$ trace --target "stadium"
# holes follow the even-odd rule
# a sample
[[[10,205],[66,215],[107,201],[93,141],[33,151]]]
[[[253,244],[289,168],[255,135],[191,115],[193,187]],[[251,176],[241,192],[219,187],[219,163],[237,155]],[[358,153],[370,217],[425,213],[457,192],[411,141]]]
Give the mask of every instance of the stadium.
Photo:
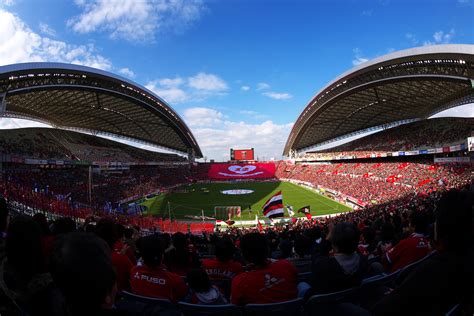
[[[259,148],[232,148],[228,162],[202,162],[203,152],[184,119],[159,95],[133,81],[103,70],[71,64],[43,62],[13,64],[0,67],[0,117],[25,119],[49,124],[51,128],[28,128],[1,130],[0,135],[0,192],[4,199],[0,229],[8,238],[34,222],[41,224],[42,251],[51,255],[54,240],[73,231],[94,232],[110,245],[119,294],[115,304],[117,308],[142,314],[156,306],[186,315],[252,315],[272,312],[288,315],[366,315],[387,313],[385,292],[404,288],[415,270],[441,253],[455,263],[436,265],[436,269],[449,269],[455,277],[465,273],[470,261],[456,260],[437,249],[455,249],[465,241],[464,249],[471,249],[472,221],[472,181],[474,118],[431,117],[439,112],[474,102],[474,45],[435,45],[396,51],[361,64],[337,77],[315,94],[295,121],[284,148],[285,159],[265,161],[255,159]],[[151,259],[145,254],[150,251],[163,255],[164,249],[155,250],[162,241],[173,246],[165,252],[163,261],[169,271],[183,277],[175,280],[176,286],[192,287],[195,268],[204,268],[214,287],[220,287],[225,303],[212,308],[196,304],[196,297],[183,303],[185,295],[177,292],[170,296],[156,292],[133,279]],[[274,292],[260,301],[252,301],[250,288],[240,288],[231,280],[243,271],[242,263],[259,265],[262,238],[267,239],[271,261],[286,259],[280,268],[288,273],[273,285]],[[446,299],[433,303],[426,314],[472,311],[471,293],[460,280],[452,292],[442,292]],[[338,257],[338,252],[363,258],[353,271],[331,277],[332,270],[325,271],[314,256]],[[441,225],[452,225],[437,233],[450,237],[450,244],[435,238],[435,229]],[[355,250],[344,253],[343,246],[357,231]],[[448,201],[458,208],[440,219],[435,211],[444,212]],[[123,143],[129,141],[163,150],[157,153]],[[306,282],[309,288],[301,295],[297,295],[296,282]],[[360,135],[364,136],[327,149],[323,146]],[[35,315],[30,304],[19,308],[28,315]],[[225,278],[214,271],[228,269],[233,277]],[[239,273],[231,270],[229,260],[235,261]],[[221,253],[229,251],[230,258],[220,260]],[[411,249],[406,239],[419,241]],[[435,219],[449,222],[434,227]],[[427,268],[419,274],[429,278]],[[439,283],[449,285],[449,277]],[[412,303],[403,293],[400,298]],[[425,314],[414,307],[415,314]]]

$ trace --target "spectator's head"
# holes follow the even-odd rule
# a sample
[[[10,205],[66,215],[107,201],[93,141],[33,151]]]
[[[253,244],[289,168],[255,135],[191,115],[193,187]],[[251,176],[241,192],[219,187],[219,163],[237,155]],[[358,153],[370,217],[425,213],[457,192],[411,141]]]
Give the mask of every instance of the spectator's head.
[[[103,308],[108,308],[112,306],[115,299],[116,289],[116,275],[111,260],[110,249],[104,241],[93,234],[85,233],[71,233],[60,237],[55,244],[51,260],[51,272],[54,281],[65,297],[66,303],[72,315],[86,315],[89,313],[93,313]]]
[[[382,241],[390,241],[394,239],[395,237],[395,230],[393,225],[389,222],[384,222],[381,227],[381,230],[380,237]]]
[[[187,239],[186,235],[180,232],[178,232],[172,235],[172,243],[174,247],[178,250],[182,250],[186,249],[187,243]]]
[[[187,279],[186,279],[191,289],[198,293],[207,292],[211,287],[211,283],[209,279],[208,275],[204,269],[200,268],[196,269],[191,269],[187,274]]]
[[[371,227],[365,227],[362,231],[362,235],[365,242],[365,243],[370,244],[371,244],[374,242],[375,238],[375,230]]]
[[[435,232],[435,238],[445,250],[462,251],[466,250],[472,246],[474,222],[473,209],[473,193],[466,191],[451,190],[443,195],[437,205],[436,213]]]
[[[284,240],[281,240],[278,246],[281,251],[282,255],[281,258],[287,258],[291,256],[293,245],[291,241],[287,239],[282,239]]]
[[[41,230],[42,235],[45,236],[49,235],[50,232],[47,220],[44,214],[42,213],[37,213],[33,216],[33,220],[37,223]]]
[[[122,239],[124,236],[125,231],[125,227],[124,226],[120,224],[116,224],[117,235],[118,239]]]
[[[27,279],[40,272],[44,265],[41,241],[41,232],[39,226],[31,218],[20,216],[14,219],[9,226],[8,229],[5,249],[8,262]]]
[[[101,219],[97,224],[95,229],[95,233],[106,242],[110,249],[113,249],[115,243],[118,239],[117,229],[117,225],[112,221],[108,219]]]
[[[124,237],[127,239],[133,239],[134,235],[134,230],[131,228],[126,228],[124,231]]]
[[[304,235],[298,235],[295,240],[294,245],[294,249],[296,253],[299,257],[303,257],[308,254],[309,254],[311,246],[311,242],[309,238]]]
[[[76,225],[74,221],[70,218],[66,217],[56,219],[53,225],[53,231],[54,235],[58,235],[67,234],[67,233],[76,231]]]
[[[355,252],[357,248],[359,239],[359,233],[355,225],[350,223],[345,222],[341,223],[335,225],[333,229],[331,240],[332,245],[336,253],[340,253],[347,254],[351,254]]]
[[[158,267],[161,263],[163,258],[164,250],[164,242],[159,236],[155,235],[152,235],[141,238],[139,245],[140,252],[145,263],[148,267],[153,268]]]
[[[268,245],[267,238],[263,235],[259,233],[250,233],[245,235],[241,239],[240,245],[244,258],[248,261],[256,265],[264,265],[266,262],[268,254],[268,249],[269,251]]]
[[[215,250],[215,254],[217,259],[222,262],[226,262],[232,259],[234,254],[235,249],[234,245],[230,239],[225,237],[221,239],[219,239],[216,243]]]
[[[9,218],[9,214],[7,204],[4,198],[2,197],[0,197],[0,233],[5,232],[7,231]],[[0,238],[2,237],[0,234]]]
[[[422,234],[426,234],[428,227],[429,223],[428,222],[428,218],[427,214],[423,211],[420,211],[414,210],[410,213],[409,220],[410,230],[416,233]]]

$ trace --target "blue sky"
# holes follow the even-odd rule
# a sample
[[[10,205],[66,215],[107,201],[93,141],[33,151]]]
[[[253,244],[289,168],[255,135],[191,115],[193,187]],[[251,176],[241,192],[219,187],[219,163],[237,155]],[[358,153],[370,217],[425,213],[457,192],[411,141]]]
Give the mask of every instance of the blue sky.
[[[395,1],[391,0],[353,1],[214,0],[98,1],[46,1],[0,0],[0,65],[30,61],[56,61],[77,63],[100,68],[129,78],[153,90],[169,102],[187,122],[207,157],[219,160],[227,159],[230,147],[254,147],[259,158],[281,158],[282,149],[293,123],[312,96],[331,80],[359,63],[393,51],[417,46],[450,43],[474,44],[474,0],[430,1]],[[474,116],[472,106],[458,110],[460,115]],[[12,127],[22,123],[0,120],[0,127]]]

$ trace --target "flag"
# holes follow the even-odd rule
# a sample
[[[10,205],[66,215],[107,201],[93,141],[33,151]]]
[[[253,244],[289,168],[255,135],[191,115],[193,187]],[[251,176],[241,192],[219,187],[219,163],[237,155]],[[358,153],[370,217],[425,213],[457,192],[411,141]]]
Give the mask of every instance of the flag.
[[[306,218],[309,220],[313,219],[312,218],[312,217],[311,213],[305,213]]]
[[[305,206],[299,209],[298,212],[299,213],[309,214],[310,212],[310,206],[308,205],[309,206]]]
[[[263,209],[263,213],[266,217],[270,218],[275,217],[283,217],[284,215],[284,210],[281,190],[274,195],[264,204]]]
[[[293,217],[295,214],[293,210],[293,207],[289,205],[285,206],[287,207],[288,213],[290,217]]]

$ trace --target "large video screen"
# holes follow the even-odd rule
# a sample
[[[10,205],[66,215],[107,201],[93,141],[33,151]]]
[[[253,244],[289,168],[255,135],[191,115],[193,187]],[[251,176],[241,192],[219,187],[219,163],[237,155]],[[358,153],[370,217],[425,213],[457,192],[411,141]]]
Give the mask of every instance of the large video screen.
[[[242,161],[254,160],[254,149],[252,148],[250,149],[232,149],[230,150],[230,154],[231,160]]]

